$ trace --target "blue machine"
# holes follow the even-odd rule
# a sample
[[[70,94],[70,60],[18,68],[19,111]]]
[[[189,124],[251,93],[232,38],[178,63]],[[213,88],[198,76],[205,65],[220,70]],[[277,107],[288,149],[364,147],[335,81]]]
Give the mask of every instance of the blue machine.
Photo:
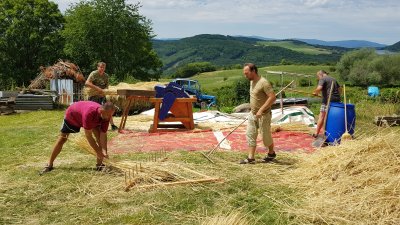
[[[173,82],[170,82],[167,86],[163,86],[157,85],[155,87],[156,94],[156,98],[163,98],[162,106],[161,106],[159,114],[159,118],[160,120],[164,120],[168,115],[168,113],[172,106],[176,98],[190,98],[190,95],[187,93],[185,91],[181,86]]]
[[[207,95],[202,93],[201,90],[200,86],[197,80],[192,80],[188,79],[179,78],[171,81],[181,86],[187,93],[191,95],[195,95],[200,106],[202,103],[207,105],[207,109],[214,105],[216,105],[216,98],[215,96]]]
[[[369,86],[368,89],[368,95],[372,97],[376,97],[379,96],[379,88],[375,86]]]

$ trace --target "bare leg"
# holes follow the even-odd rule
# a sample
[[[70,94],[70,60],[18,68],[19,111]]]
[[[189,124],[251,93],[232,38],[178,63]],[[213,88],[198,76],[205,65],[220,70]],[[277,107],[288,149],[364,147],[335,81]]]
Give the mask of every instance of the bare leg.
[[[273,143],[269,146],[268,147],[268,151],[269,149],[268,154],[272,154],[275,153],[274,148],[274,143]]]
[[[113,125],[115,125],[113,121],[113,117],[111,116],[110,120],[110,124]]]
[[[255,159],[255,153],[256,147],[248,147],[248,158],[251,159]]]
[[[61,133],[59,137],[56,142],[55,147],[54,145],[53,149],[48,165],[49,167],[53,167],[53,163],[56,158],[61,151],[64,144],[67,140],[69,135],[68,133]]]
[[[321,130],[323,125],[324,117],[326,116],[326,112],[320,112],[320,113],[317,124],[316,133],[314,134],[318,135],[319,134]]]

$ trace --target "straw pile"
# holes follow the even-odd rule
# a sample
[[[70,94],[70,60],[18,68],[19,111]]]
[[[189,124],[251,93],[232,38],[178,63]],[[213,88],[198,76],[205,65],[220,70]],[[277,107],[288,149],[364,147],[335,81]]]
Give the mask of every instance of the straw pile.
[[[157,168],[153,169],[147,168],[143,165],[150,165],[155,162],[163,161],[166,157],[166,152],[158,152],[153,155],[149,156],[148,162],[142,163],[144,164],[134,161],[118,161],[106,158],[104,158],[103,163],[107,166],[117,169],[123,172],[131,172],[133,173],[146,172],[150,174],[155,174],[158,176],[163,176],[167,177],[158,180],[170,180],[172,175],[167,172]],[[76,135],[71,138],[71,141],[78,145],[80,149],[92,155],[96,156],[94,149],[90,145],[87,140],[83,135]]]
[[[294,123],[285,123],[277,125],[273,124],[271,124],[271,132],[288,131],[295,131],[299,132],[310,133],[311,132],[313,128],[310,127],[305,124],[301,123],[297,123],[293,122]]]
[[[244,216],[239,212],[232,212],[227,215],[218,215],[207,219],[200,224],[202,225],[245,225],[249,224]]]
[[[165,162],[167,158],[167,155],[165,151],[161,151],[150,153],[150,154],[145,162],[133,161],[118,161],[110,159],[104,159],[103,163],[108,167],[110,167],[125,174],[125,191],[129,191],[132,187],[149,188],[175,185],[196,184],[214,182],[220,182],[224,180],[217,178],[213,178],[177,164]],[[83,150],[93,155],[96,155],[94,150],[91,147],[83,135],[78,135],[70,139]]]
[[[155,85],[163,85],[159,82],[139,82],[134,84],[122,83],[122,82],[115,86],[111,86],[107,89],[103,89],[103,91],[106,96],[107,100],[112,102],[120,109],[116,111],[121,111],[124,107],[126,103],[125,101],[125,97],[117,95],[117,89],[123,89],[146,90],[154,90]],[[153,104],[144,99],[142,100],[136,100],[132,105],[129,112],[136,112],[134,111],[140,112],[152,108]],[[96,90],[86,87],[84,89],[84,99],[87,100],[89,96],[97,95]]]
[[[329,224],[400,224],[400,146],[397,142],[400,132],[384,132],[357,140],[346,141],[339,146],[326,147],[311,155],[305,155],[303,160],[293,172],[288,174],[286,180],[289,186],[295,189],[300,189],[301,196],[296,196],[303,201],[299,205],[285,204],[289,214],[295,215],[296,223],[302,224],[306,223]]]
[[[107,95],[117,95],[117,90],[120,89],[125,89],[144,90],[150,90],[154,91],[154,87],[157,85],[164,85],[159,82],[139,82],[134,84],[130,84],[122,82],[114,86],[109,86],[108,89],[103,89],[103,92]],[[85,87],[84,91],[85,95],[97,95],[96,90],[86,87]]]

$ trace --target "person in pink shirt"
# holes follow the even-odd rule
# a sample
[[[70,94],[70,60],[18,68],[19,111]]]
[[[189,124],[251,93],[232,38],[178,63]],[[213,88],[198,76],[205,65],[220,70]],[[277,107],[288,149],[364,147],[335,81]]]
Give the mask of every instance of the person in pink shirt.
[[[60,135],[55,144],[48,164],[40,173],[41,175],[54,169],[53,162],[61,151],[64,144],[67,140],[70,133],[78,133],[83,126],[85,135],[91,147],[96,151],[97,159],[96,169],[99,171],[103,169],[104,165],[102,162],[104,157],[108,157],[107,152],[107,132],[110,120],[115,110],[115,106],[110,102],[106,102],[105,104],[101,105],[95,102],[89,101],[81,101],[73,104],[67,108],[62,126]]]

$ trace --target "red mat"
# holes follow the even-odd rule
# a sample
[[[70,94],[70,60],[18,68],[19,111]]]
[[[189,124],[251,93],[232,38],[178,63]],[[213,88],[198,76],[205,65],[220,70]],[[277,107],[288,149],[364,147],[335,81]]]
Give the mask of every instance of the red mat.
[[[108,148],[110,153],[119,154],[133,152],[141,152],[165,150],[165,151],[184,150],[190,151],[207,150],[213,149],[218,143],[218,142],[212,131],[208,130],[206,131],[165,132],[161,133],[150,133],[135,131],[123,131],[111,140]],[[295,151],[312,152],[315,150],[312,146],[313,139],[310,135],[298,132],[284,131],[272,133],[276,151]],[[247,144],[245,134],[246,126],[241,126],[230,135],[227,139],[231,145],[231,150],[221,149],[221,151],[238,151],[247,152]],[[262,140],[258,137],[257,144],[257,152],[265,152],[266,148],[262,145]],[[222,130],[224,137],[232,130]]]

